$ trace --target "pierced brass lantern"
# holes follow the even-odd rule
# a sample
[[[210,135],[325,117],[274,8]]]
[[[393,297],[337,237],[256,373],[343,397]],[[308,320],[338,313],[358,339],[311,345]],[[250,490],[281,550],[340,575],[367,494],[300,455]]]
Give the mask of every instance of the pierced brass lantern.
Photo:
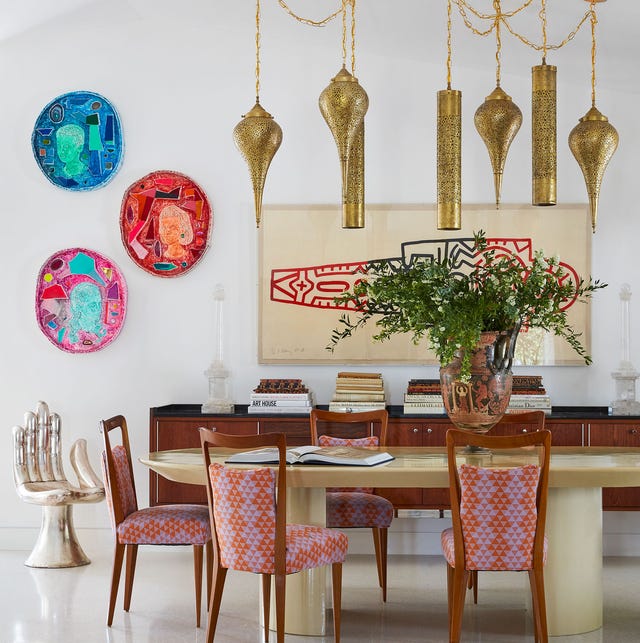
[[[579,119],[579,123],[574,127],[569,136],[569,146],[583,173],[588,193],[592,223],[592,229],[595,233],[599,193],[602,179],[606,168],[618,145],[619,137],[615,128],[609,123],[607,118],[593,105],[585,115]]]
[[[477,130],[487,146],[493,170],[496,202],[499,207],[503,172],[508,150],[522,123],[522,112],[507,93],[498,85],[485,100],[483,104],[475,111],[474,122]]]
[[[556,66],[545,64],[543,59],[543,64],[532,67],[532,204],[538,206],[556,205],[557,158],[556,109]]]
[[[456,230],[461,229],[461,91],[448,89],[437,92],[437,229]]]
[[[352,143],[348,161],[347,181],[344,186],[342,228],[349,229],[365,228],[364,169],[364,119],[356,132]]]
[[[253,108],[249,111],[235,127],[233,131],[234,140],[236,145],[248,164],[253,188],[256,220],[256,228],[260,225],[263,191],[267,173],[270,164],[282,141],[282,130],[270,114],[257,101]]]
[[[357,131],[363,120],[368,108],[368,97],[365,91],[359,84],[357,79],[343,66],[327,87],[321,92],[319,99],[319,108],[333,135],[338,148],[342,174],[343,192],[347,183],[347,170],[350,152]]]

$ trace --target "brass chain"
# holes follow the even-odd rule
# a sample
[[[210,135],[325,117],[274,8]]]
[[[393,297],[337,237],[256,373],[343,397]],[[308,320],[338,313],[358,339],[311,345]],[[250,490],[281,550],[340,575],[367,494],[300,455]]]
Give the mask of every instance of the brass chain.
[[[451,36],[451,28],[452,20],[451,22],[452,8],[452,0],[448,0],[447,7],[447,60],[446,64],[447,68],[447,89],[450,90],[451,88],[451,67],[452,59]]]
[[[256,65],[255,69],[256,87],[256,103],[259,103],[260,75],[260,0],[256,0],[256,34],[255,38],[256,50]]]
[[[351,7],[351,72],[355,77],[355,10],[356,0],[348,0]]]
[[[540,13],[541,17],[544,11],[543,42],[541,45],[532,42],[525,37],[514,30],[507,19],[515,15],[530,5],[533,0],[528,0],[518,8],[510,12],[497,14],[482,14],[465,0],[452,0],[456,5],[466,27],[476,35],[481,36],[487,36],[502,23],[510,33],[524,44],[537,51],[541,51],[545,52],[549,50],[556,50],[561,48],[567,44],[573,39],[592,13],[591,9],[587,10],[585,14],[580,20],[575,28],[558,44],[548,44],[546,36],[546,9],[544,8]],[[467,10],[481,20],[492,20],[491,26],[484,31],[474,26],[467,14]],[[542,0],[543,8],[545,4],[544,0]]]
[[[294,13],[289,7],[284,0],[278,0],[278,2],[283,9],[292,17],[298,21],[311,26],[322,27],[342,13],[344,13],[344,1],[341,6],[341,7],[324,19],[316,21],[302,17]]]
[[[591,0],[590,6],[591,22],[592,47],[591,50],[591,68],[592,66],[591,78],[592,92],[591,90],[592,100],[592,106],[595,107],[596,95],[596,43],[595,28],[598,21],[597,20],[595,5],[596,0]]]

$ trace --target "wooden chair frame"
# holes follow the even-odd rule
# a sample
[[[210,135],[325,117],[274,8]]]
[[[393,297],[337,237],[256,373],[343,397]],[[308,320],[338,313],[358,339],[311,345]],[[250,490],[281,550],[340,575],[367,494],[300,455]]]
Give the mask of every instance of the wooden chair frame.
[[[126,450],[132,487],[137,510],[137,496],[133,471],[130,445],[126,420],[121,414],[100,422],[100,431],[103,436],[106,458],[106,463],[108,478],[104,483],[109,485],[112,498],[114,520],[116,528],[126,517],[123,512],[120,491],[118,484],[109,482],[117,480],[112,451],[111,431],[120,429],[120,443]],[[121,544],[118,539],[117,533],[115,533],[115,546],[107,623],[110,628],[112,624],[123,562],[126,551],[124,611],[129,612],[139,544]],[[202,586],[203,551],[206,546],[193,544],[194,564],[196,616],[196,625],[200,628],[200,621]],[[207,554],[206,558],[207,596],[210,597],[213,560],[212,540],[206,544]]]
[[[512,436],[489,436],[451,428],[447,433],[446,440],[448,463],[455,562],[454,568],[447,564],[447,579],[449,615],[449,643],[458,643],[460,639],[465,596],[472,571],[465,569],[465,548],[460,513],[461,491],[456,458],[456,447],[473,446],[488,448],[493,451],[504,449],[520,449],[524,447],[539,447],[540,475],[536,499],[537,513],[536,532],[533,545],[532,566],[528,571],[533,604],[535,639],[536,643],[547,643],[548,637],[547,630],[543,567],[544,563],[544,533],[545,529],[551,440],[551,431],[543,430]]]
[[[314,408],[310,414],[311,442],[316,446],[319,442],[318,422],[343,425],[365,424],[369,427],[366,435],[349,436],[339,435],[330,430],[323,433],[335,437],[366,437],[375,435],[374,430],[374,423],[380,423],[379,446],[387,446],[388,412],[384,409],[359,412],[351,412],[347,413],[327,411]],[[381,589],[383,602],[387,601],[387,573],[388,529],[372,527],[372,531],[379,584]]]
[[[286,476],[286,435],[281,433],[272,433],[243,436],[225,435],[213,430],[199,428],[205,466],[207,470],[206,483],[213,544],[213,591],[210,597],[206,638],[207,643],[213,642],[219,614],[227,569],[221,565],[220,550],[216,532],[213,508],[214,503],[211,479],[208,473],[211,462],[209,447],[235,448],[245,450],[264,447],[277,447],[279,455],[276,495],[274,557],[275,574],[276,628],[278,643],[284,643],[286,580],[286,499],[287,495]],[[342,570],[342,563],[332,563],[332,572],[334,632],[335,642],[340,643]],[[271,574],[262,574],[263,619],[264,625],[264,641],[268,643],[269,635]]]

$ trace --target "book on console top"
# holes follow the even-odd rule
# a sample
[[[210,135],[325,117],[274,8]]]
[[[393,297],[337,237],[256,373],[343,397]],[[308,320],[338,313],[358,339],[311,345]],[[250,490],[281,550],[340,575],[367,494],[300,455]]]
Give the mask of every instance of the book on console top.
[[[322,464],[360,466],[373,466],[395,459],[387,452],[374,451],[365,448],[346,446],[335,446],[323,447],[308,445],[307,446],[291,447],[287,449],[287,464]],[[278,448],[264,448],[254,450],[236,453],[225,459],[227,463],[261,464],[278,463]]]

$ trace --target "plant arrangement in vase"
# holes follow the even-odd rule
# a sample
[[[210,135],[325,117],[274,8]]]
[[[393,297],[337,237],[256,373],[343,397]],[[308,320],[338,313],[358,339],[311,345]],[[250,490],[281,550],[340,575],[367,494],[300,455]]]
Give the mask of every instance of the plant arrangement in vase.
[[[456,422],[453,416],[480,411],[483,417],[479,422],[483,431],[489,429],[505,412],[511,392],[511,365],[517,335],[521,327],[539,328],[562,337],[588,365],[591,359],[581,341],[580,335],[569,322],[566,309],[570,303],[584,302],[607,283],[579,277],[577,283],[556,257],[546,257],[542,251],[536,251],[531,262],[526,266],[516,257],[497,253],[488,246],[485,232],[474,232],[474,265],[462,270],[453,258],[432,259],[418,256],[408,267],[399,267],[386,261],[371,261],[363,271],[363,276],[352,288],[334,299],[335,303],[356,309],[355,319],[346,313],[341,316],[338,328],[334,329],[327,349],[333,351],[337,344],[371,321],[379,328],[373,339],[383,341],[398,333],[409,333],[415,345],[426,339],[441,364],[441,378],[445,407],[454,423],[463,426],[465,421]],[[474,373],[479,367],[483,371],[474,382]]]

